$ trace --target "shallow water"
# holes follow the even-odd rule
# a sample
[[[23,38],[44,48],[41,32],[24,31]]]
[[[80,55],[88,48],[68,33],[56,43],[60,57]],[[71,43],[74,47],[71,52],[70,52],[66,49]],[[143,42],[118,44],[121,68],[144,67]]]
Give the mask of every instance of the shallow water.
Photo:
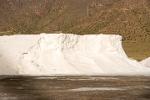
[[[0,100],[150,100],[150,77],[142,76],[119,77],[92,76],[50,76],[52,77],[40,76],[0,76]]]

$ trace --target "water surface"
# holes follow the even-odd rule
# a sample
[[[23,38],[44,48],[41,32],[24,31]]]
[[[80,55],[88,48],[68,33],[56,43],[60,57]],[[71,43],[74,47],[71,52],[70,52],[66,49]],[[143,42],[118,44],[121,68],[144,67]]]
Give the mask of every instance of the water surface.
[[[0,100],[150,100],[150,77],[142,76],[117,77],[95,76],[43,76],[0,76]]]

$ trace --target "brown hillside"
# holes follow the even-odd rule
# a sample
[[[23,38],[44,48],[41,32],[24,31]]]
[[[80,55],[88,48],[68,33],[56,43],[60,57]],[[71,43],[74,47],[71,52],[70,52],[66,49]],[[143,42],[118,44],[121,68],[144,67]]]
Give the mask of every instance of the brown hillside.
[[[150,38],[150,0],[0,0],[0,34],[26,34],[46,32],[53,32],[60,31],[69,33],[86,34],[95,34],[99,33],[112,34],[121,34],[126,42],[132,42],[136,43],[145,42],[145,44],[149,44]],[[133,48],[137,50],[132,50],[126,49],[127,52],[131,53],[131,56],[135,57],[131,51],[138,52],[136,46]],[[145,50],[150,51],[150,47],[146,45],[147,49]],[[149,51],[146,56],[150,55]],[[124,48],[128,47],[126,44]]]

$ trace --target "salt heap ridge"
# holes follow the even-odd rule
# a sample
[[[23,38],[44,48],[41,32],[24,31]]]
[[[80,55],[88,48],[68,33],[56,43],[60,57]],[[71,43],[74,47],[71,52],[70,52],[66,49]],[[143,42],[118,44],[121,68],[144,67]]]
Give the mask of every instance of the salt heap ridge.
[[[143,65],[143,66],[148,67],[150,68],[150,57],[147,58],[139,62]]]
[[[122,37],[118,35],[106,35],[102,34],[96,35],[81,35],[69,34],[65,34],[61,33],[63,34],[47,34],[33,35],[29,35],[25,36],[25,35],[4,36],[0,37],[0,42],[3,37],[10,39],[5,40],[5,42],[9,42],[9,45],[3,45],[7,43],[0,43],[0,47],[3,48],[7,47],[7,46],[11,45],[12,46],[8,49],[14,48],[16,49],[12,49],[12,60],[14,58],[16,59],[12,62],[14,63],[6,66],[5,69],[6,71],[8,67],[14,70],[14,72],[10,74],[12,74],[23,75],[148,75],[150,72],[150,68],[145,67],[141,65],[141,64],[134,60],[129,59],[125,53],[122,47]],[[5,74],[9,74],[10,69],[9,71],[3,72],[1,73]],[[18,42],[20,46],[21,46],[21,50],[19,46],[18,48]],[[7,50],[5,50],[6,54],[8,54]],[[22,40],[19,39],[22,38]],[[1,53],[3,53],[2,50]]]

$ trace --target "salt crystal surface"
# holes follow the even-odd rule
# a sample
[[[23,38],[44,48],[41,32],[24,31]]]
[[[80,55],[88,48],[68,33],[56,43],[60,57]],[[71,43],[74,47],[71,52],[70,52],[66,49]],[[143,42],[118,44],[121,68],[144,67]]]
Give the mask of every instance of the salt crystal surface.
[[[102,34],[94,35],[84,35],[66,34],[62,34],[64,33],[58,34],[51,34],[28,35],[24,35],[1,36],[0,37],[0,74],[3,75],[150,75],[150,68],[144,66],[135,60],[129,59],[125,53],[122,47],[122,37],[118,35],[106,35]]]

